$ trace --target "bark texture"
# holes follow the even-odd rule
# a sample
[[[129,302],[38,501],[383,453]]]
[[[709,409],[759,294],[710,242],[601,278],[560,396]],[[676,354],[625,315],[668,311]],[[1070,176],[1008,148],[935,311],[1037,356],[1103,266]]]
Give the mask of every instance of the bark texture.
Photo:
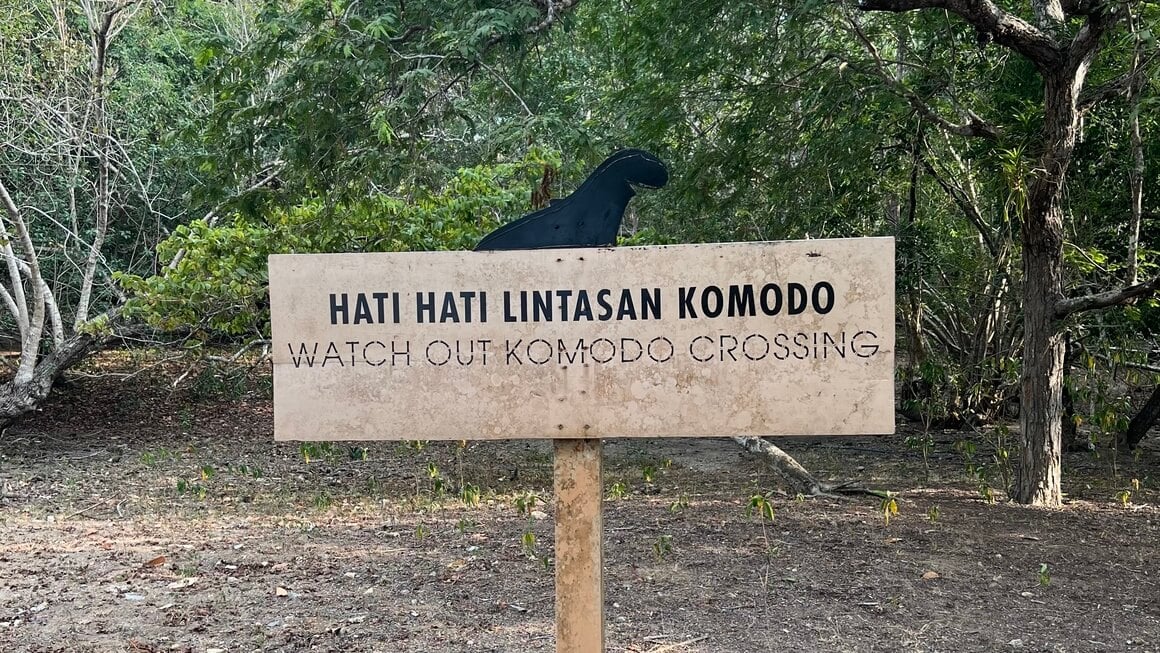
[[[1022,445],[1012,496],[1018,503],[1054,506],[1062,502],[1061,476],[1063,407],[1062,402],[1063,374],[1066,350],[1064,337],[1059,328],[1055,307],[1063,297],[1063,213],[1061,205],[1061,192],[1077,138],[1078,118],[1077,101],[1087,64],[1074,71],[1067,70],[1045,76],[1044,151],[1038,173],[1032,182],[1021,230],[1023,246],[1023,304],[1024,338],[1020,420]]]
[[[107,342],[107,336],[86,332],[79,332],[66,340],[60,347],[54,348],[52,352],[40,358],[27,381],[19,382],[14,378],[0,384],[0,426],[4,426],[18,417],[34,410],[49,394],[54,383],[64,371]]]

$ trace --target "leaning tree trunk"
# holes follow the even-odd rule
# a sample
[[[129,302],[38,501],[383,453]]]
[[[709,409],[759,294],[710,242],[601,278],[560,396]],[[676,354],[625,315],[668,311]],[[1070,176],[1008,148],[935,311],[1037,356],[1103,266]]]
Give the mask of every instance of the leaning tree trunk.
[[[0,384],[0,426],[4,426],[18,417],[36,409],[49,394],[55,381],[65,371],[96,349],[102,346],[108,339],[107,330],[99,333],[95,331],[82,331],[65,340],[61,345],[37,361],[30,379],[19,381],[14,378]],[[110,320],[116,319],[116,310],[109,313]]]
[[[1160,420],[1160,385],[1157,385],[1144,405],[1136,415],[1132,418],[1124,435],[1123,442],[1131,449],[1135,449],[1152,426]]]

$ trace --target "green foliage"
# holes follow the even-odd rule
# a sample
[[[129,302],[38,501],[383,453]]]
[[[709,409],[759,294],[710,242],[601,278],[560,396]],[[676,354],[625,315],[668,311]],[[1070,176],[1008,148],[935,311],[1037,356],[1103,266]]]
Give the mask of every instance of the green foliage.
[[[1132,494],[1130,490],[1121,490],[1116,493],[1116,498],[1119,503],[1125,508],[1129,506],[1131,502],[1131,498]]]
[[[187,195],[192,169],[188,141],[174,137],[174,128],[190,123],[203,102],[197,90],[202,79],[190,56],[194,35],[210,32],[231,10],[224,2],[134,3],[116,16],[116,32],[108,38],[101,79],[93,79],[98,55],[82,3],[30,0],[4,3],[0,19],[0,85],[5,99],[0,103],[0,175],[27,221],[42,273],[67,323],[79,305],[84,263],[94,243],[102,194],[98,192],[102,159],[108,162],[107,197],[110,225],[100,245],[98,272],[90,302],[94,315],[118,300],[106,273],[119,270],[145,275],[156,269],[153,248],[164,233],[186,219],[191,206]],[[7,311],[0,311],[0,332],[15,333]],[[88,3],[98,13],[112,8],[111,3]],[[90,333],[106,325],[81,326]]]
[[[607,496],[608,500],[616,500],[625,497],[628,493],[628,488],[626,484],[620,481],[616,481],[611,484],[607,492]]]
[[[641,467],[642,479],[646,484],[652,484],[654,481],[656,476],[657,470],[655,466],[651,464],[646,464]]]
[[[923,459],[924,473],[927,480],[929,480],[930,474],[929,458],[934,446],[934,442],[928,431],[924,431],[921,435],[914,435],[908,436],[904,439],[904,443],[908,449],[918,449],[921,453]]]
[[[433,497],[440,498],[446,493],[446,482],[436,464],[432,462],[427,464],[427,476],[431,483]]]
[[[178,495],[190,495],[195,497],[200,500],[205,500],[208,494],[207,488],[200,483],[190,481],[184,478],[179,478],[176,482],[176,491]]]
[[[524,555],[530,559],[535,559],[537,556],[537,538],[534,532],[530,530],[526,530],[521,535],[521,544]]]
[[[460,493],[460,496],[464,504],[469,507],[477,507],[480,503],[482,493],[478,485],[473,484],[467,483],[462,486]]]
[[[122,274],[116,277],[133,298],[126,311],[167,332],[193,328],[195,337],[203,340],[213,336],[269,336],[267,256],[280,253],[470,249],[487,232],[525,211],[531,186],[545,166],[557,162],[554,154],[533,150],[522,161],[461,169],[437,192],[413,187],[400,194],[408,199],[383,194],[371,196],[350,204],[331,206],[319,198],[288,209],[271,209],[262,222],[237,216],[229,223],[212,225],[202,219],[179,227],[157,249],[162,260],[171,260],[184,251],[176,268],[150,277]]]
[[[183,476],[178,478],[175,483],[176,495],[193,497],[203,502],[210,496],[210,492],[220,471],[237,479],[252,480],[261,478],[262,474],[261,470],[257,467],[245,464],[236,465],[232,463],[216,466],[209,464],[203,464],[197,468],[195,476],[192,480]],[[179,457],[166,449],[162,449],[158,452],[146,452],[142,454],[141,459],[143,464],[151,466],[160,461],[171,462]]]
[[[161,462],[169,462],[177,459],[176,455],[166,448],[163,447],[157,450],[147,450],[141,453],[139,458],[142,465],[152,467]]]
[[[323,489],[316,494],[313,500],[313,505],[316,510],[325,510],[329,508],[333,505],[333,498],[330,493]]]
[[[203,219],[178,227],[172,236],[159,246],[159,257],[170,260],[182,249],[188,253],[173,272],[145,278],[129,274],[119,274],[115,277],[135,299],[127,309],[129,316],[138,317],[163,330],[177,331],[197,324],[211,331],[234,335],[259,334],[264,331],[256,313],[265,297],[267,282],[265,266],[267,254],[278,252],[275,232],[265,226],[248,224],[240,220],[224,226],[211,226]]]
[[[489,137],[496,121],[469,100],[473,81],[486,74],[486,61],[499,46],[517,47],[526,28],[541,21],[541,9],[532,1],[512,0],[472,3],[437,0],[403,3],[386,0],[306,0],[292,3],[264,1],[245,40],[216,36],[203,39],[197,61],[207,72],[213,103],[204,122],[194,127],[205,146],[198,168],[205,182],[199,191],[215,202],[224,200],[249,215],[268,205],[287,206],[325,195],[346,205],[368,193],[404,182],[427,184],[462,162],[484,160],[479,155],[494,145]],[[254,179],[273,166],[280,168],[281,185],[250,188]]]
[[[755,517],[762,522],[774,520],[775,512],[773,504],[768,495],[759,493],[751,495],[746,505],[746,515],[750,517]]]
[[[514,504],[518,513],[524,516],[530,517],[531,513],[535,508],[537,504],[543,502],[542,498],[530,491],[526,491],[514,499]]]
[[[194,374],[190,386],[190,396],[195,401],[209,401],[236,400],[241,398],[251,391],[254,379],[247,372],[244,368],[232,367],[212,364],[204,367]]]
[[[890,521],[893,516],[897,515],[899,511],[896,499],[892,496],[888,495],[881,500],[880,507],[885,526],[889,526]]]
[[[1051,581],[1051,577],[1049,573],[1049,566],[1045,563],[1040,563],[1037,569],[1037,577],[1039,585],[1045,587],[1050,585]]]
[[[299,445],[299,451],[302,456],[305,463],[309,464],[314,461],[323,460],[332,465],[338,461],[338,451],[332,442],[304,442]]]
[[[657,537],[652,544],[653,552],[658,563],[670,555],[673,552],[672,535],[664,534]]]
[[[629,218],[629,232],[648,227],[680,242],[767,239],[875,230],[875,165],[886,161],[879,147],[883,135],[893,131],[873,119],[884,96],[850,71],[843,72],[827,50],[837,33],[827,25],[802,23],[795,29],[784,29],[788,7],[770,3],[680,4],[655,0],[624,7],[611,1],[584,3],[576,12],[573,30],[556,35],[551,49],[540,54],[550,65],[517,69],[525,75],[525,91],[561,115],[560,147],[567,151],[607,151],[600,143],[633,143],[656,151],[673,167],[672,181],[661,197],[640,198],[641,223]],[[848,110],[831,110],[839,102]]]
[[[890,234],[896,237],[900,324],[907,325],[903,407],[925,426],[914,447],[929,455],[931,429],[1013,416],[1021,367],[1020,233],[1043,144],[1043,80],[1032,64],[992,43],[946,12],[862,13],[848,3],[788,2],[679,3],[668,0],[586,0],[560,16],[546,36],[527,34],[545,18],[540,0],[426,1],[350,0],[143,3],[111,47],[102,85],[91,79],[91,46],[83,13],[67,2],[58,33],[50,2],[11,3],[0,23],[0,84],[14,100],[0,105],[0,177],[18,193],[62,309],[69,309],[91,236],[96,176],[94,149],[104,138],[83,122],[98,87],[106,88],[108,136],[115,141],[112,226],[103,251],[97,304],[116,302],[110,276],[132,297],[124,313],[158,329],[191,334],[192,342],[269,337],[266,258],[273,253],[466,249],[495,226],[529,211],[528,196],[547,168],[558,174],[547,190],[560,197],[616,146],[655,150],[672,168],[669,188],[636,198],[626,218],[621,245]],[[1148,170],[1160,156],[1160,84],[1155,57],[1144,56],[1146,69],[1132,101],[1115,92],[1086,109],[1066,191],[1065,291],[1077,296],[1124,283],[1134,262],[1142,279],[1160,272],[1156,184],[1145,184],[1141,251],[1128,261],[1130,203],[1125,178],[1136,156],[1128,125],[1138,119]],[[1079,422],[1101,442],[1112,443],[1131,411],[1124,386],[1154,382],[1133,376],[1130,365],[1155,364],[1152,344],[1160,332],[1160,301],[1146,298],[1120,310],[1071,316],[1064,326],[1089,358],[1068,371]],[[1133,24],[1111,31],[1088,76],[1090,89],[1121,79],[1138,53],[1154,50],[1160,9],[1133,5]],[[985,498],[1010,485],[1013,446],[1004,432],[985,428],[963,460]],[[196,378],[198,392],[236,397],[229,377]],[[964,137],[948,124],[993,126],[989,138]],[[109,323],[93,320],[81,330],[104,334]],[[16,333],[11,317],[0,317],[0,332]],[[614,484],[607,494],[622,497],[628,488]]]
[[[988,503],[994,503],[996,499],[993,486],[996,482],[1006,491],[1010,491],[1013,479],[1012,448],[1009,430],[1005,424],[1000,425],[980,431],[980,442],[968,439],[963,439],[956,442],[953,449],[961,455],[966,474],[976,483],[980,496]],[[988,457],[980,456],[978,444],[983,444],[990,453]]]

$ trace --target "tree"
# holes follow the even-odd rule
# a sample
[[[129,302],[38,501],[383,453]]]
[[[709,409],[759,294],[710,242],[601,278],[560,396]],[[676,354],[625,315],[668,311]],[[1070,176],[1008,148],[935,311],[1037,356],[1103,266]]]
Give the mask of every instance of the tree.
[[[1034,16],[1031,22],[987,0],[861,0],[860,10],[902,12],[929,9],[945,9],[974,27],[983,42],[991,40],[1031,61],[1043,83],[1042,130],[1037,147],[1037,164],[1030,175],[1025,203],[1020,207],[1023,285],[1023,359],[1020,420],[1022,445],[1013,498],[1022,504],[1055,505],[1061,504],[1062,384],[1065,351],[1061,325],[1070,315],[1125,303],[1160,289],[1160,275],[1148,281],[1098,293],[1069,298],[1064,287],[1064,197],[1068,172],[1076,145],[1085,99],[1082,92],[1094,59],[1111,33],[1123,27],[1134,3],[1086,1],[1035,0],[1032,4]],[[1144,70],[1135,65],[1116,84],[1129,88]]]
[[[581,6],[570,29],[558,33],[534,61],[510,66],[523,73],[513,85],[535,110],[555,112],[560,122],[585,125],[590,137],[650,147],[674,164],[673,184],[650,201],[665,204],[644,223],[682,241],[893,233],[899,238],[899,282],[913,373],[923,385],[946,384],[944,415],[983,421],[1001,414],[1014,387],[1020,387],[1023,447],[1013,497],[1025,503],[1059,503],[1062,331],[1104,329],[1090,310],[1141,301],[1158,286],[1137,234],[1147,196],[1139,184],[1141,160],[1154,154],[1137,130],[1153,125],[1156,10],[1146,3],[1042,2],[1032,22],[986,0],[867,0],[860,5],[765,2],[687,5],[656,0],[623,5],[595,0]],[[1093,136],[1077,150],[1082,116]],[[1124,287],[1102,291],[1117,277]]]
[[[401,212],[402,240],[418,247],[432,232],[459,243],[445,230],[415,222],[402,206],[420,206],[463,165],[459,152],[492,148],[501,126],[466,110],[464,81],[491,74],[485,54],[498,49],[518,49],[523,40],[556,24],[575,2],[514,0],[468,5],[456,2],[216,2],[193,0],[172,6],[133,0],[37,0],[10,11],[0,29],[0,111],[0,263],[7,273],[0,287],[3,332],[19,332],[20,355],[11,376],[0,383],[0,421],[33,409],[47,394],[57,376],[109,336],[126,297],[113,278],[138,291],[141,277],[181,265],[187,247],[165,250],[166,262],[153,255],[156,244],[192,214],[205,219],[179,231],[173,242],[191,245],[200,235],[218,244],[232,236],[237,247],[272,241],[264,221],[291,214],[333,217],[337,206],[364,211],[370,225],[376,210]],[[226,304],[238,314],[198,316],[233,334],[246,323],[254,306]],[[205,298],[222,288],[250,289],[252,279],[198,278]],[[349,234],[339,229],[311,244],[320,248]],[[221,271],[202,261],[185,272]],[[443,208],[428,206],[425,215],[438,221]],[[228,222],[219,233],[213,229],[222,215]],[[186,194],[191,179],[205,181]],[[463,211],[469,197],[453,201]],[[536,151],[523,142],[514,151]],[[243,214],[257,223],[235,222]],[[489,136],[469,140],[472,131]],[[475,230],[488,222],[479,215]],[[185,280],[176,272],[173,287]],[[191,319],[187,331],[203,322]]]
[[[107,339],[120,317],[121,292],[112,281],[112,272],[121,269],[144,270],[153,268],[152,249],[165,230],[181,217],[178,183],[183,168],[162,152],[162,126],[178,122],[188,102],[178,98],[191,79],[192,61],[183,56],[178,26],[160,19],[152,5],[136,0],[47,0],[28,3],[12,12],[0,40],[0,198],[0,265],[7,272],[0,284],[0,296],[4,309],[0,324],[18,335],[20,353],[11,376],[0,382],[0,423],[33,409],[47,395],[59,374]],[[186,17],[175,11],[173,23],[183,23]]]
[[[60,75],[43,80],[54,87],[52,95],[36,92],[36,80],[23,76],[15,80],[17,92],[9,100],[27,133],[8,133],[6,146],[20,151],[28,161],[63,163],[71,214],[62,222],[46,211],[40,216],[62,225],[68,237],[82,243],[79,287],[70,324],[62,313],[62,301],[42,265],[43,242],[38,246],[33,224],[0,178],[0,201],[4,209],[4,219],[0,219],[0,237],[9,278],[0,293],[20,332],[20,355],[14,377],[0,388],[0,420],[29,410],[46,395],[59,370],[70,365],[91,346],[99,329],[88,324],[95,279],[109,225],[115,145],[109,132],[107,109],[107,67],[109,47],[140,7],[130,2],[100,3],[83,1],[79,8],[86,26],[80,35],[70,29],[70,11],[60,2],[39,9],[52,12],[56,57],[48,59],[59,66]],[[81,177],[92,174],[92,223],[82,233],[76,195],[87,190]],[[46,324],[51,332],[50,356],[40,355]],[[83,59],[72,54],[80,49]]]
[[[1148,398],[1138,412],[1130,421],[1124,435],[1124,443],[1131,449],[1135,449],[1139,444],[1149,429],[1160,420],[1160,384],[1153,388]]]

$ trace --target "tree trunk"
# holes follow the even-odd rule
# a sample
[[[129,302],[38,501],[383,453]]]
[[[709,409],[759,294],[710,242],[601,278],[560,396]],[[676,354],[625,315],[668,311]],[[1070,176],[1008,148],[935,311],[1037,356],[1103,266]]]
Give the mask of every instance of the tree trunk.
[[[91,109],[93,116],[95,145],[98,161],[97,179],[94,198],[95,202],[95,224],[94,235],[83,270],[80,293],[74,320],[74,329],[80,331],[87,322],[96,270],[102,256],[102,251],[108,228],[111,198],[110,179],[110,147],[106,111],[106,87],[104,77],[109,36],[116,14],[124,8],[114,8],[102,15],[99,25],[91,25],[91,46],[93,50],[93,59],[91,64],[92,88]],[[90,22],[95,17],[90,13]]]
[[[918,371],[923,365],[927,358],[923,328],[923,308],[920,283],[922,276],[922,269],[917,269],[922,257],[915,256],[909,264],[916,269],[910,270],[910,280],[904,292],[903,320],[909,351],[908,365],[909,367],[908,378],[913,379],[918,377]],[[907,209],[905,223],[901,220],[901,210],[896,220],[896,238],[901,239],[904,231],[913,229],[916,219],[918,178],[920,170],[919,153],[921,136],[916,138],[912,148],[912,159],[907,200]]]
[[[1124,435],[1123,442],[1130,449],[1135,449],[1146,435],[1150,428],[1160,420],[1160,385],[1157,385],[1139,412],[1132,418]]]
[[[33,378],[39,354],[46,312],[46,285],[41,274],[37,252],[29,227],[3,181],[0,179],[0,202],[15,231],[16,241],[20,244],[25,260],[20,262],[11,246],[11,236],[6,228],[0,224],[0,236],[4,241],[4,253],[13,278],[13,298],[24,305],[18,307],[17,319],[21,322],[21,354],[13,383],[17,385],[27,383]],[[28,311],[21,274],[27,275],[32,293],[32,310]],[[12,301],[7,295],[5,300]]]
[[[1140,126],[1141,93],[1144,76],[1140,75],[1137,79],[1131,82],[1128,89],[1128,99],[1130,114],[1130,130],[1133,165],[1129,172],[1129,183],[1131,211],[1131,218],[1128,231],[1129,239],[1128,248],[1129,284],[1136,284],[1139,279],[1139,242],[1143,211],[1143,189],[1145,173],[1145,158]],[[1132,73],[1140,66],[1140,39],[1137,33]]]
[[[12,379],[0,385],[0,426],[4,426],[20,416],[34,410],[48,395],[56,379],[66,370],[107,341],[107,337],[104,333],[78,332],[41,359],[35,367],[30,380],[20,383]],[[116,315],[114,311],[108,315],[112,321]]]
[[[1062,281],[1060,248],[1024,247],[1024,345],[1021,390],[1020,422],[1022,439],[1021,459],[1017,469],[1013,499],[1022,504],[1057,506],[1061,503],[1062,383],[1065,349],[1062,334],[1058,333],[1053,313],[1054,305]]]
[[[1020,418],[1022,447],[1013,490],[1013,499],[1022,504],[1056,506],[1062,503],[1061,478],[1062,432],[1062,387],[1065,345],[1056,315],[1056,305],[1063,297],[1063,214],[1060,196],[1075,143],[1078,119],[1077,100],[1086,67],[1078,71],[1065,71],[1045,75],[1044,151],[1040,160],[1041,165],[1030,185],[1026,209],[1021,227],[1023,250],[1023,290],[1024,336]]]
[[[1065,301],[1063,291],[1063,219],[1062,200],[1068,167],[1074,152],[1080,115],[1078,101],[1088,70],[1108,32],[1126,16],[1126,7],[1112,3],[1065,3],[1058,0],[1031,0],[1037,24],[1032,25],[992,2],[949,2],[934,0],[859,0],[860,10],[901,12],[925,9],[953,12],[968,22],[983,36],[1023,56],[1033,63],[1044,81],[1044,119],[1037,166],[1031,178],[1022,215],[1021,233],[1024,280],[1024,337],[1020,416],[1022,451],[1012,496],[1019,503],[1054,506],[1061,504],[1061,432],[1064,345],[1058,322],[1072,312],[1106,307],[1155,290],[1160,284],[1160,276],[1155,281]],[[1083,18],[1084,23],[1061,43],[1067,18]]]

